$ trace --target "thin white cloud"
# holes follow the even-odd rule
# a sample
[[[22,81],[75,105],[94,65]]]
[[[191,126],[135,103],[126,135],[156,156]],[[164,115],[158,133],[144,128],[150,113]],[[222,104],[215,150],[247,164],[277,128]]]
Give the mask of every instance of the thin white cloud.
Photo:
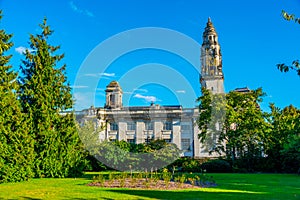
[[[123,91],[123,94],[131,94],[139,92],[140,93],[146,93],[149,91],[146,89],[142,89],[136,88],[131,91]]]
[[[101,78],[99,77],[106,78],[115,77],[115,73],[97,73],[93,74],[87,73],[89,74],[84,74],[84,76],[92,77]]]
[[[35,50],[21,46],[20,46],[16,48],[15,47],[15,51],[21,55],[25,54],[27,49],[29,52],[33,52]]]
[[[93,77],[99,77],[99,74],[84,74],[84,76]]]
[[[147,93],[149,91],[146,89],[141,89],[137,88],[132,91],[136,92],[140,92]]]
[[[74,85],[70,87],[77,89],[88,88],[88,86],[80,85]]]
[[[184,90],[178,90],[175,92],[185,94],[187,92]]]
[[[91,12],[87,10],[85,10],[85,14],[90,17],[94,17],[94,14]]]
[[[83,14],[90,17],[94,17],[94,14],[92,12],[85,9],[82,9],[75,5],[73,1],[70,1],[69,4],[71,8],[73,11],[78,13]]]
[[[96,91],[105,91],[105,88],[96,88]]]
[[[99,75],[104,76],[111,77],[115,77],[115,73],[102,73]]]
[[[123,94],[133,94],[133,92],[123,91]]]
[[[135,94],[134,97],[135,98],[143,99],[148,102],[156,102],[157,100],[158,99],[154,96],[146,96],[139,94]]]

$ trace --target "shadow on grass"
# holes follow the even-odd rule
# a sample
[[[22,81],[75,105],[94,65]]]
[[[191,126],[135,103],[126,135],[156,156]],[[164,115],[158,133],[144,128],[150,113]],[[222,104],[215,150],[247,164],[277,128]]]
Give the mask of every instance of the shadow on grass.
[[[182,200],[187,199],[191,200],[192,199],[266,199],[267,195],[262,193],[258,193],[246,191],[234,191],[230,190],[226,191],[227,190],[217,191],[213,191],[191,190],[179,190],[175,191],[155,190],[132,190],[122,189],[118,189],[116,190],[108,190],[108,191],[116,193],[139,196],[146,198],[167,199],[178,199]]]

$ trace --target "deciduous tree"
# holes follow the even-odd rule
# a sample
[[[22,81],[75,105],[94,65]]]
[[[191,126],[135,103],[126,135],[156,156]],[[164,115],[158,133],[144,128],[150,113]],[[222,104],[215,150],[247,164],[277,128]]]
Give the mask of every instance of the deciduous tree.
[[[272,126],[272,130],[269,135],[266,139],[265,146],[265,150],[269,160],[269,163],[273,165],[274,170],[278,171],[282,171],[295,172],[300,168],[299,151],[300,151],[299,147],[300,143],[299,139],[300,135],[300,110],[291,105],[282,109],[278,108],[273,104],[270,105],[271,110],[270,117],[270,123]],[[291,164],[295,162],[299,164]]]
[[[212,95],[209,91],[204,90],[203,94],[199,99],[200,104],[199,109],[200,115],[198,120],[198,124],[200,131],[199,137],[201,142],[206,143],[211,140],[214,141],[211,145],[216,146],[210,150],[214,151],[226,153],[227,157],[232,159],[233,164],[237,158],[243,158],[248,162],[247,166],[251,168],[252,162],[254,158],[262,156],[263,143],[262,139],[269,130],[269,126],[265,119],[265,114],[260,110],[259,103],[264,94],[261,88],[245,93],[243,93],[232,91],[226,94],[226,101],[223,95],[217,94]]]

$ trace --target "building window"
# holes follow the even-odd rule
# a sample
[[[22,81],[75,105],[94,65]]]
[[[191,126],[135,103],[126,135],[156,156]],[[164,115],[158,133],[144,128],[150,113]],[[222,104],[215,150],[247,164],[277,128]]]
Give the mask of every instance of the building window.
[[[115,139],[108,139],[112,142],[115,142],[117,140]]]
[[[127,125],[127,130],[136,130],[136,123],[134,122],[128,122]]]
[[[188,130],[186,131],[191,130],[191,126],[186,124],[182,125],[181,126],[181,130]]]
[[[110,130],[112,130],[117,131],[118,129],[118,124],[114,122],[112,123],[110,123]]]
[[[154,123],[152,122],[145,122],[145,130],[153,130],[154,128]]]
[[[127,139],[127,142],[131,144],[135,144],[135,139]]]
[[[188,138],[182,138],[181,141],[181,150],[190,150],[190,139]]]
[[[163,130],[172,130],[172,122],[170,121],[165,121],[163,126]]]
[[[112,106],[113,105],[115,104],[115,95],[112,94],[110,98]]]

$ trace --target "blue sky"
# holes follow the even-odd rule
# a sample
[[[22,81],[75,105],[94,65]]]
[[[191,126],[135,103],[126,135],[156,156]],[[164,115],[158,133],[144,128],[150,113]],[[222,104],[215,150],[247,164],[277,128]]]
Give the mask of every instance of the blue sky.
[[[300,25],[283,20],[281,16],[282,9],[300,16],[300,0],[279,1],[275,0],[254,0],[250,1],[238,0],[217,0],[213,1],[195,0],[100,0],[74,0],[70,1],[60,0],[45,1],[31,0],[1,0],[0,5],[5,15],[0,26],[8,32],[14,34],[13,41],[15,45],[11,50],[14,58],[10,61],[17,71],[23,57],[20,53],[24,48],[28,48],[29,34],[40,33],[38,26],[46,15],[49,24],[55,31],[49,42],[54,45],[61,45],[61,52],[66,53],[63,62],[67,64],[67,75],[73,89],[77,110],[91,106],[103,106],[105,101],[104,90],[106,85],[113,80],[119,81],[124,93],[123,105],[149,105],[151,101],[164,105],[181,104],[185,107],[192,107],[196,105],[195,98],[200,95],[199,73],[200,63],[200,50],[196,46],[202,44],[202,33],[210,16],[219,36],[219,40],[223,57],[223,69],[225,77],[225,88],[227,92],[236,88],[248,86],[251,90],[261,87],[267,94],[262,105],[262,109],[267,109],[269,102],[274,102],[277,106],[282,107],[292,104],[299,107],[300,90],[298,86],[300,82],[300,78],[294,73],[280,73],[276,68],[276,64],[281,62],[290,63],[295,59],[300,59]]]

